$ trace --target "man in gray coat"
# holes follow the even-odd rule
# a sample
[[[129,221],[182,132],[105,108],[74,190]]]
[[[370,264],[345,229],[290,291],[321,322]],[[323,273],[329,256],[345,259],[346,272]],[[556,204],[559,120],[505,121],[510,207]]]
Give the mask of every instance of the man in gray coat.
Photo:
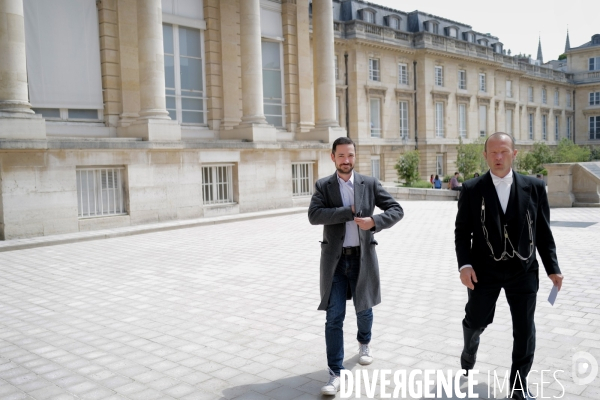
[[[368,365],[373,361],[369,347],[373,318],[372,307],[381,303],[379,271],[373,234],[392,226],[402,218],[404,214],[401,207],[380,184],[375,178],[361,175],[353,171],[355,159],[355,146],[351,138],[341,137],[333,142],[331,158],[337,170],[335,174],[317,181],[308,212],[309,222],[314,225],[324,225],[321,247],[320,274],[320,288],[321,300],[318,310],[326,310],[325,338],[330,379],[320,392],[325,395],[335,395],[339,389],[340,383],[339,377],[344,357],[343,336],[343,324],[346,308],[346,300],[353,299],[357,317],[359,350],[359,364]],[[385,212],[381,214],[372,215],[376,206]]]

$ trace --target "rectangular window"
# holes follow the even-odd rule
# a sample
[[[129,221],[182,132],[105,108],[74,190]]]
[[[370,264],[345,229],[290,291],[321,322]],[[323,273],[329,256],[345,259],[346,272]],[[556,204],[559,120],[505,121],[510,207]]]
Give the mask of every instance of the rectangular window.
[[[205,124],[205,109],[202,50],[201,30],[163,23],[163,35],[165,75],[166,107],[172,120],[176,120],[181,124]]]
[[[506,83],[506,97],[512,98],[513,97],[512,88],[512,82],[511,80],[507,80]]]
[[[338,56],[336,55],[334,59],[335,71],[335,79],[338,80],[339,78],[339,73],[338,60]]]
[[[555,116],[555,140],[558,141],[559,139],[559,117],[557,116]]]
[[[19,23],[11,11],[2,19],[2,28],[3,46],[13,46],[12,40],[16,40],[23,45],[24,54],[20,54],[18,59],[23,61],[23,69],[27,58],[27,77],[15,75],[9,79],[20,84],[26,80],[29,100],[33,108],[60,109],[83,109],[98,112],[104,109],[99,35],[98,12],[94,1],[64,0],[59,2],[45,1],[27,1],[19,3],[22,17],[20,24],[25,24],[7,32],[7,27]],[[0,53],[1,63],[9,62],[10,58],[4,52],[7,48],[3,47]],[[25,37],[12,38],[12,34],[19,32],[18,28],[23,29]],[[0,8],[10,10],[8,4],[3,2]],[[5,89],[7,75],[0,78]],[[11,31],[10,39],[6,35]],[[7,99],[3,93],[2,98]]]
[[[567,133],[567,137],[570,141],[572,139],[571,136],[571,117],[567,117],[566,124]]]
[[[371,133],[371,137],[381,137],[381,114],[380,116],[381,108],[381,102],[379,98],[371,98],[370,101],[370,117]]]
[[[407,65],[408,64],[399,64],[398,69],[398,83],[403,85],[407,85],[408,84]]]
[[[555,90],[554,97],[554,104],[555,106],[559,106],[559,91],[557,90]]]
[[[400,137],[405,139],[408,138],[409,131],[408,108],[408,102],[402,100],[399,104],[399,119],[400,133]]]
[[[483,92],[486,92],[486,74],[484,73],[480,73],[479,76],[479,90]]]
[[[371,176],[377,179],[377,180],[381,180],[380,175],[380,157],[378,156],[376,157],[372,157],[371,160]]]
[[[443,86],[443,67],[441,66],[435,66],[435,86]]]
[[[363,13],[363,17],[364,21],[370,23],[374,23],[375,21],[374,17],[374,13],[370,11],[364,10]]]
[[[435,105],[435,131],[436,137],[444,137],[444,103],[442,102],[436,102]]]
[[[389,20],[389,24],[390,28],[395,29],[393,30],[398,30],[399,28],[399,20],[396,18],[390,18]]]
[[[444,173],[444,155],[442,154],[437,154],[436,157],[436,173],[440,178],[443,177]]]
[[[43,118],[53,120],[62,120],[96,122],[103,120],[103,109],[85,109],[43,108],[31,108],[35,113],[42,115]]]
[[[463,90],[467,88],[466,77],[466,71],[464,70],[459,70],[458,73],[459,74],[458,79],[458,88]]]
[[[506,133],[513,135],[513,110],[506,110]]]
[[[268,123],[277,127],[285,127],[284,108],[283,83],[282,79],[281,50],[282,44],[278,42],[266,41],[262,41],[263,97],[264,114]]]
[[[112,168],[77,168],[76,173],[77,194],[78,206],[78,217],[82,218],[121,215],[126,213],[124,202],[123,175],[124,168],[120,167],[114,167]]]
[[[543,114],[545,115],[542,115],[542,140],[547,140],[547,115]]]
[[[485,105],[480,105],[479,108],[479,125],[480,137],[485,137],[487,134],[487,106]]]
[[[380,80],[380,76],[379,59],[369,59],[369,79],[373,81],[378,81]]]
[[[466,108],[467,110],[466,104],[459,104],[459,109],[458,107],[459,115],[459,135],[464,138],[467,137],[467,127]]]
[[[203,200],[203,204],[220,204],[233,203],[232,164],[227,164],[225,165],[218,165],[202,167],[202,178]]]
[[[600,57],[591,57],[593,58],[589,58],[589,70],[591,71],[596,70],[600,70]]]
[[[543,104],[547,104],[547,92],[545,88],[542,88],[542,102]]]
[[[567,107],[571,107],[571,94],[569,93],[567,93]]]
[[[528,100],[529,102],[533,102],[534,100],[533,91],[533,87],[528,87]]]
[[[292,176],[293,196],[308,196],[312,195],[313,179],[313,163],[292,163]]]
[[[432,33],[437,34],[435,35],[439,34],[439,25],[436,23],[432,23]]]
[[[589,116],[590,128],[589,134],[591,140],[600,139],[600,116],[591,116],[590,118]]]
[[[535,114],[531,113],[529,114],[528,115],[528,125],[529,139],[532,140],[533,140],[534,134],[534,115]]]
[[[600,92],[591,92],[589,95],[589,105],[600,105]]]

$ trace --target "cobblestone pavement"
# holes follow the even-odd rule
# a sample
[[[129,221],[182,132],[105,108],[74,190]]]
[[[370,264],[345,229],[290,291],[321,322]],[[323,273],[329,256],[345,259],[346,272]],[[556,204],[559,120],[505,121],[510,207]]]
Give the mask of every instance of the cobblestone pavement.
[[[322,227],[309,225],[305,213],[254,220],[0,253],[0,399],[316,399],[327,376],[324,337],[324,313],[315,309],[319,303],[318,265]],[[383,303],[376,307],[372,346],[376,362],[366,368],[357,365],[356,325],[350,302],[345,326],[346,368],[374,374],[375,370],[458,369],[462,338],[461,323],[467,291],[459,282],[454,256],[453,233],[456,202],[402,202],[406,217],[392,229],[377,234],[382,280]],[[573,384],[572,355],[584,350],[600,361],[600,279],[599,275],[600,209],[552,209],[552,221],[597,223],[587,227],[553,226],[565,282],[554,308],[546,300],[552,283],[542,274],[536,316],[538,342],[534,370],[565,370],[544,376],[544,397],[559,396],[565,391],[564,399],[600,399],[600,377],[585,385]],[[480,398],[493,398],[493,382],[486,381],[488,372],[503,376],[510,364],[512,341],[510,316],[505,298],[501,294],[494,323],[483,333],[477,366]],[[531,377],[532,384],[541,382],[541,374]]]

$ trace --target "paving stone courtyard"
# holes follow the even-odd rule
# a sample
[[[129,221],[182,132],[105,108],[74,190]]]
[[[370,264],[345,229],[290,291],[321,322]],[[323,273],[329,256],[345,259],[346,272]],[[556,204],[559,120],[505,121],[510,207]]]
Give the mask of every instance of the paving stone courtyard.
[[[324,337],[325,312],[319,311],[318,268],[322,227],[309,225],[306,213],[286,215],[108,239],[0,252],[0,399],[316,399],[327,376]],[[372,345],[375,361],[369,367],[358,366],[355,320],[350,302],[345,327],[345,368],[355,370],[458,370],[462,339],[461,323],[467,294],[458,277],[454,252],[453,234],[456,202],[402,201],[406,217],[393,228],[377,234],[383,301],[375,310]],[[550,370],[558,375],[532,376],[531,382],[544,387],[544,398],[583,399],[600,400],[600,376],[583,386],[574,383],[572,367],[574,354],[584,351],[600,362],[600,208],[552,209],[553,230],[557,244],[559,261],[566,279],[554,307],[546,301],[552,284],[542,271],[536,316],[537,348],[533,370]],[[478,357],[477,393],[483,398],[506,398],[487,394],[494,384],[486,381],[489,372],[502,376],[510,366],[512,339],[510,316],[504,295],[500,295],[494,323],[484,333]]]

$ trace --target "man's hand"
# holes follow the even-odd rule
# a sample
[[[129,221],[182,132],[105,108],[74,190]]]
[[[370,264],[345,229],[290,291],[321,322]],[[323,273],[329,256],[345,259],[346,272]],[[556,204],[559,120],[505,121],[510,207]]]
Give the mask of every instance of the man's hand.
[[[474,283],[478,283],[477,279],[476,274],[473,268],[471,267],[465,267],[467,268],[463,268],[460,272],[460,278],[462,283],[467,287],[472,290],[474,290]]]
[[[550,274],[549,277],[552,281],[554,285],[558,287],[558,291],[560,291],[562,284],[563,279],[563,275],[561,274]]]
[[[358,217],[354,217],[354,221],[358,226],[360,229],[365,230],[369,230],[375,226],[375,224],[374,220],[370,217],[362,218]]]

